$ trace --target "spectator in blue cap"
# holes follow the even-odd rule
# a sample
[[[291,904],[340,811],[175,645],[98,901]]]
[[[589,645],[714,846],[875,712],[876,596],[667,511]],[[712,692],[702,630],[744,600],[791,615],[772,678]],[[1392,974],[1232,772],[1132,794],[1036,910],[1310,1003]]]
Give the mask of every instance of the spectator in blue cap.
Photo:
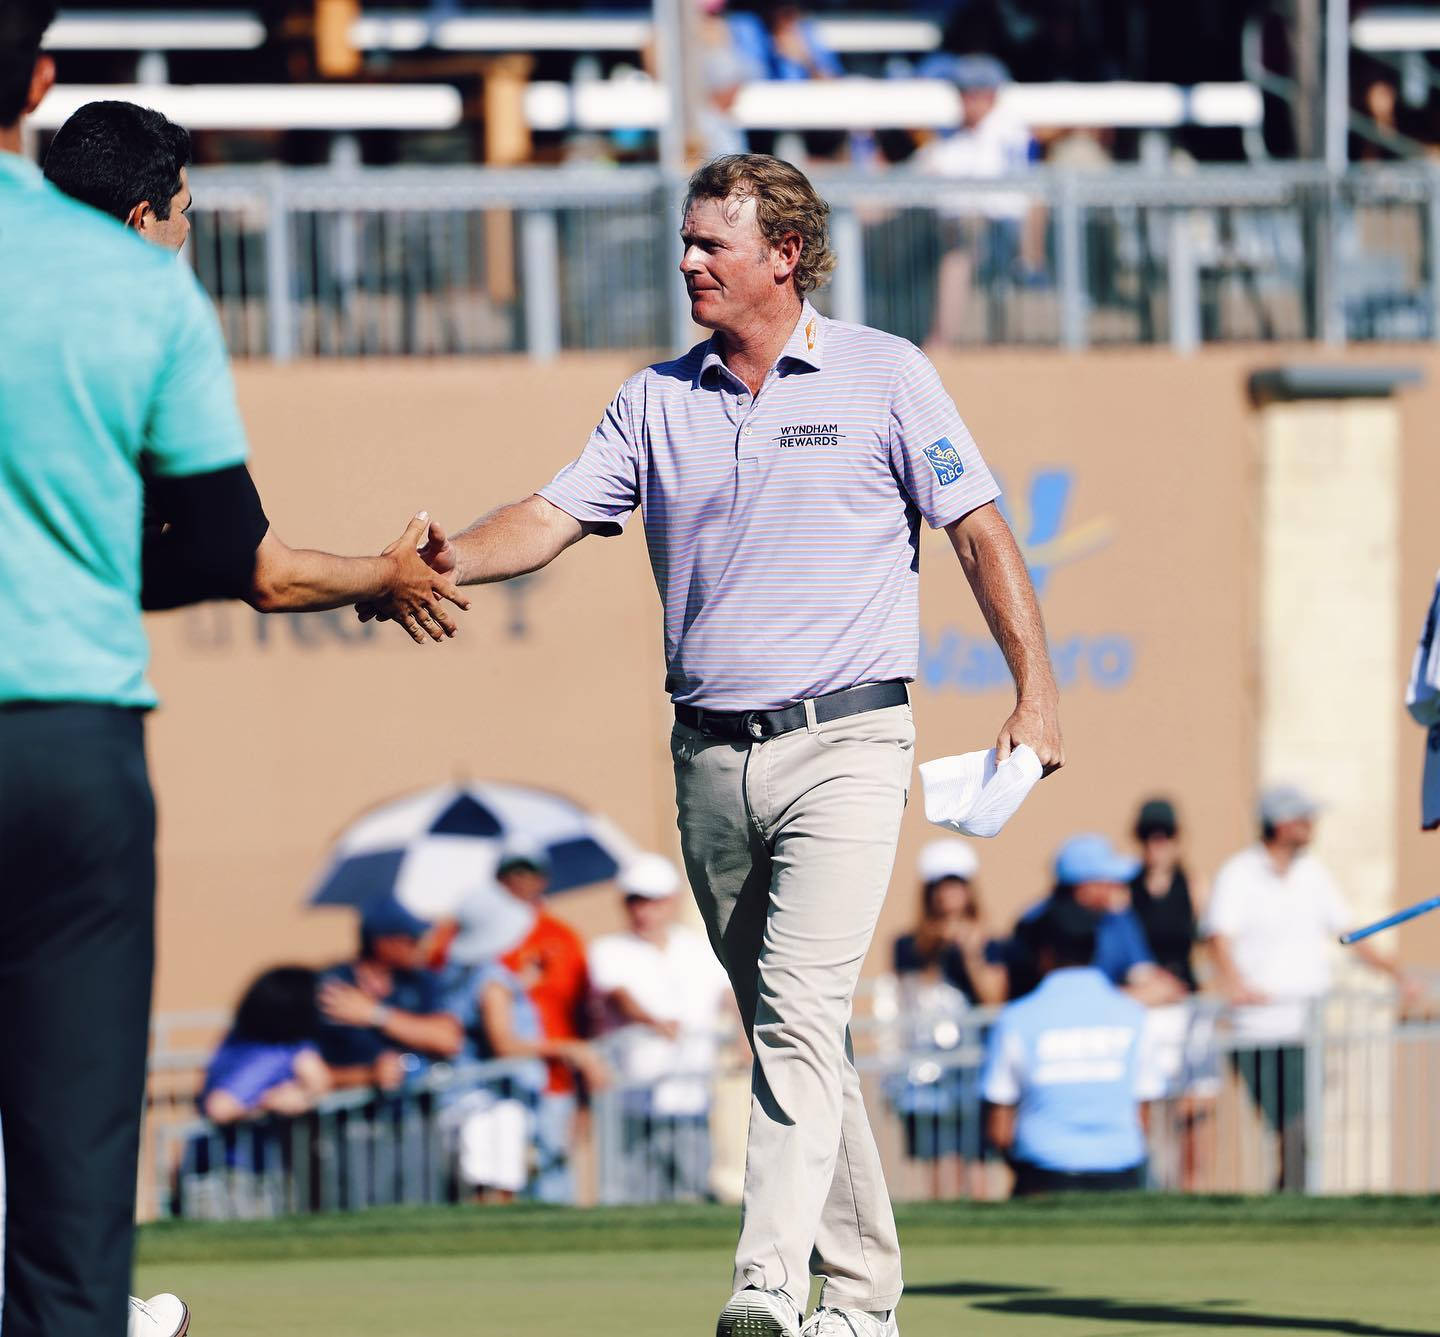
[[[1053,901],[1070,901],[1096,916],[1094,965],[1116,986],[1147,1006],[1175,1002],[1185,995],[1182,983],[1155,963],[1141,925],[1133,909],[1128,885],[1139,869],[1139,861],[1116,850],[1104,835],[1088,833],[1071,837],[1059,848],[1054,863],[1055,886],[1049,899],[1023,915],[1017,926],[1010,956],[1012,999],[1030,991],[1039,980],[1035,935],[1037,922]]]
[[[320,1031],[320,1051],[337,1087],[374,1085],[389,1090],[401,1086],[408,1071],[421,1069],[428,1060],[452,1059],[461,1053],[464,1039],[462,1021],[443,1007],[444,990],[439,976],[426,967],[425,940],[431,926],[392,897],[368,906],[362,915],[359,958],[324,971],[318,1000],[324,1021]]]
[[[1030,920],[1039,984],[1028,996],[1004,1007],[989,1037],[981,1090],[988,1106],[987,1130],[991,1143],[1005,1153],[1015,1173],[1016,1196],[1068,1190],[1115,1190],[1141,1187],[1147,1155],[1139,1106],[1160,1096],[1162,1085],[1146,1046],[1145,1010],[1090,962],[1098,955],[1098,930],[1103,918],[1070,898],[1054,897]],[[1084,870],[1091,876],[1116,874],[1112,866],[1099,870],[1101,847],[1090,845]]]

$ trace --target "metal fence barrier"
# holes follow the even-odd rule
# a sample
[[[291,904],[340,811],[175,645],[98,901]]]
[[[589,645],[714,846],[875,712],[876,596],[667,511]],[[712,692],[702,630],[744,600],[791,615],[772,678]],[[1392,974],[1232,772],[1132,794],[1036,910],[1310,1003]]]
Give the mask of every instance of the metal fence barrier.
[[[1432,1117],[1440,1087],[1440,1019],[1401,1019],[1389,995],[1344,993],[1314,1007],[1303,1044],[1259,1047],[1236,1038],[1222,1009],[1203,998],[1165,1018],[1167,1091],[1145,1108],[1150,1188],[1180,1192],[1440,1192],[1440,1128]],[[525,1064],[440,1065],[397,1092],[351,1091],[332,1095],[303,1117],[266,1119],[216,1128],[196,1114],[197,1056],[178,1055],[152,1064],[147,1147],[151,1214],[215,1219],[465,1200],[474,1194],[464,1171],[458,1129],[478,1108],[488,1112],[480,1137],[510,1137],[496,1102],[524,1084]],[[880,1001],[854,1024],[856,1060],[892,1192],[896,1200],[1002,1197],[1010,1174],[986,1135],[979,1079],[992,1011],[902,1015]],[[569,1154],[581,1203],[649,1203],[735,1197],[748,1101],[749,1056],[731,1047],[714,1072],[703,1074],[709,1103],[675,1112],[644,1086],[616,1086],[597,1093],[576,1123]],[[531,1125],[528,1171],[536,1168]]]
[[[1273,165],[1157,173],[1127,166],[1089,173],[1044,169],[1000,181],[941,181],[896,168],[886,174],[816,172],[817,185],[833,206],[832,228],[840,268],[817,302],[835,317],[873,324],[925,344],[1083,346],[1162,343],[1184,353],[1204,343],[1263,340],[1378,341],[1440,338],[1440,165],[1412,164],[1358,167],[1337,179],[1315,164]],[[270,357],[521,353],[545,360],[567,350],[618,349],[649,352],[688,346],[696,336],[676,269],[682,185],[647,166],[607,169],[365,168],[340,165],[322,168],[196,168],[191,262],[217,303],[234,354]]]

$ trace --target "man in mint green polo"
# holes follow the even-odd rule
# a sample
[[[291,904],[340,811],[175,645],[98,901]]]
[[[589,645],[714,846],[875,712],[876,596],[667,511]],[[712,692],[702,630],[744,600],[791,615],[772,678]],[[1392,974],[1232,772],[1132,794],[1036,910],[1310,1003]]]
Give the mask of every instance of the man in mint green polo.
[[[143,718],[156,699],[146,678],[147,646],[141,620],[142,508],[147,481],[165,521],[144,561],[170,603],[237,596],[264,610],[335,607],[373,596],[397,611],[411,637],[442,639],[453,626],[438,602],[455,591],[416,554],[429,525],[423,512],[381,558],[345,558],[288,549],[270,530],[244,462],[247,451],[217,320],[193,275],[170,254],[51,187],[20,153],[20,120],[48,91],[55,69],[39,47],[55,8],[53,0],[0,0],[0,1017],[0,1118],[6,1162],[4,1337],[118,1337],[126,1331],[133,1214],[153,957],[154,812],[144,756]]]

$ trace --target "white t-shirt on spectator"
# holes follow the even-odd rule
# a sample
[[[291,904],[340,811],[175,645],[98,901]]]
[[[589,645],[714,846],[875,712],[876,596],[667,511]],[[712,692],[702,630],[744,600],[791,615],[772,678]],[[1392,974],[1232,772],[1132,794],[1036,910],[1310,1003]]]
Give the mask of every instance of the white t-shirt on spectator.
[[[1024,173],[1030,166],[1031,133],[1023,122],[997,106],[975,126],[963,126],[950,135],[926,145],[915,156],[915,168],[926,175],[958,179],[987,180]],[[975,197],[968,207],[961,208],[941,202],[939,211],[946,217],[961,218],[979,215],[993,219],[1023,219],[1031,202],[1024,193],[987,193]]]
[[[1261,844],[1234,855],[1218,872],[1204,923],[1205,935],[1226,937],[1237,972],[1245,984],[1274,1001],[1234,1009],[1234,1032],[1241,1041],[1269,1044],[1298,1042],[1304,1036],[1308,1003],[1330,990],[1333,941],[1349,924],[1348,910],[1333,877],[1312,854],[1300,854],[1282,876]]]
[[[729,983],[706,938],[690,928],[671,926],[663,949],[628,932],[600,937],[587,947],[591,986],[601,995],[623,988],[638,1005],[659,1020],[678,1022],[682,1035],[673,1042],[651,1028],[633,1025],[613,1013],[605,1017],[608,1028],[622,1028],[616,1060],[623,1085],[653,1085],[652,1112],[658,1115],[681,1116],[704,1114],[709,1104],[709,1078],[714,1068],[722,1003],[728,994]]]

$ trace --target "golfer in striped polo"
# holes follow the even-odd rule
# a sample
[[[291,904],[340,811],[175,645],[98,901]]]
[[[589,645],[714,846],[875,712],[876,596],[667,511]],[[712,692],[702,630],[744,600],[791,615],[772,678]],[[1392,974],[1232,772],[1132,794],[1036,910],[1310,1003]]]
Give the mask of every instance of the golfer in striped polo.
[[[617,534],[638,506],[664,610],[667,686],[676,707],[672,746],[682,847],[691,884],[748,1026],[755,1057],[744,1205],[732,1295],[719,1320],[720,1337],[799,1333],[813,1271],[825,1284],[805,1334],[892,1335],[902,1286],[898,1236],[846,1035],[853,995],[888,884],[912,769],[914,731],[907,686],[917,673],[919,522],[945,528],[1017,684],[1017,705],[998,733],[1002,755],[1023,740],[1050,770],[1062,764],[1056,693],[1039,612],[1021,553],[995,505],[997,486],[931,364],[912,344],[872,329],[825,319],[805,299],[831,272],[826,206],[798,169],[770,157],[739,154],[710,161],[692,177],[683,223],[683,270],[695,320],[715,333],[684,356],[640,371],[621,387],[580,457],[537,494],[480,520],[442,552],[461,583],[498,581],[540,568],[587,534]]]

